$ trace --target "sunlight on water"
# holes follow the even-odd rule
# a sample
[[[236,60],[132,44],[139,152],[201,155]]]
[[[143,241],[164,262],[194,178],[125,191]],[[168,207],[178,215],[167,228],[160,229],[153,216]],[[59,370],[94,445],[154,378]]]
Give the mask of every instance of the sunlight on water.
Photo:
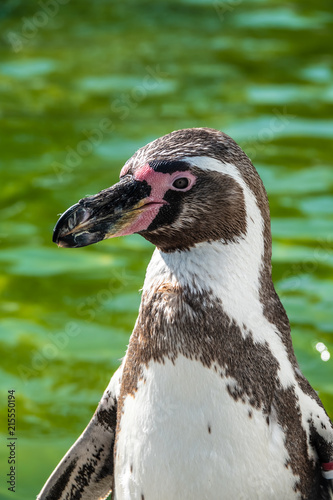
[[[316,344],[316,348],[317,350],[320,354],[321,359],[324,361],[328,361],[330,358],[330,353],[327,348],[325,344],[321,342],[319,342]]]

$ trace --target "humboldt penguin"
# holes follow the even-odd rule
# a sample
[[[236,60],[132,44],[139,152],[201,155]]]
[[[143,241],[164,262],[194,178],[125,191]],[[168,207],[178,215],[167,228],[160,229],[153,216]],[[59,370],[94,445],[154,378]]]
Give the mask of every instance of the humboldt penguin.
[[[106,498],[112,490],[112,498],[118,500],[311,500],[332,498],[333,460],[333,427],[318,396],[300,370],[293,349],[288,318],[273,285],[271,273],[271,236],[269,207],[265,188],[251,161],[232,138],[218,130],[197,128],[175,131],[150,143],[136,152],[122,168],[119,182],[95,195],[84,198],[67,210],[55,226],[53,241],[62,247],[83,247],[107,238],[138,233],[156,246],[146,274],[138,317],[123,361],[111,380],[90,423],[57,467],[38,496],[39,500],[78,499],[92,500]]]

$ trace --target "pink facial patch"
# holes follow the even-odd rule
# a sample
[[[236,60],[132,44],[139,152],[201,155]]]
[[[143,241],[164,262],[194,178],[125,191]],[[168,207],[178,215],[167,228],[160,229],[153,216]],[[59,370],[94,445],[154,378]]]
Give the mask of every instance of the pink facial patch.
[[[148,204],[143,206],[137,217],[126,225],[122,227],[120,231],[113,235],[115,237],[128,235],[140,232],[148,228],[153,221],[157,215],[160,209],[163,204],[159,204],[155,203],[156,204]]]
[[[166,177],[171,175],[155,171],[147,164],[137,170],[134,174],[134,178],[139,181],[146,181],[151,188],[151,192],[149,198],[153,201],[157,200],[162,201],[166,191],[165,186]]]
[[[196,177],[192,173],[188,171],[180,171],[172,172],[171,174],[167,173],[157,172],[147,164],[143,166],[136,170],[134,174],[134,178],[140,181],[146,181],[151,188],[150,198],[157,200],[162,201],[166,192],[170,190],[180,191],[184,192],[190,190],[196,181]],[[187,178],[189,182],[188,186],[183,189],[178,189],[173,186],[174,181],[180,178]]]
[[[122,236],[139,232],[147,229],[156,217],[162,205],[169,204],[163,199],[167,191],[171,190],[184,192],[190,190],[196,181],[196,177],[189,171],[177,171],[170,174],[168,173],[156,172],[148,163],[134,171],[134,178],[139,181],[145,181],[151,188],[150,195],[144,200],[144,205],[137,208],[139,215],[122,228],[121,231],[113,236]],[[188,181],[188,186],[182,189],[178,189],[172,185],[178,178],[186,178]],[[126,175],[128,167],[124,166],[121,172],[121,176]]]

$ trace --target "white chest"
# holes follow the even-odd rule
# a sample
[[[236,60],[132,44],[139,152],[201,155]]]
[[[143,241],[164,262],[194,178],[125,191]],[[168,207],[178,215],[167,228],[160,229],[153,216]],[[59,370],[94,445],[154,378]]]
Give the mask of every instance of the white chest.
[[[164,364],[151,362],[145,373],[145,381],[140,380],[135,397],[129,395],[125,399],[117,443],[115,470],[115,496],[117,500],[189,500],[200,499],[215,500],[295,499],[300,497],[293,492],[294,477],[284,464],[288,457],[284,444],[284,435],[278,424],[271,419],[269,426],[262,412],[234,399],[227,393],[226,385],[233,380],[223,378],[213,370],[203,367],[201,363],[178,356],[174,364],[167,359]]]

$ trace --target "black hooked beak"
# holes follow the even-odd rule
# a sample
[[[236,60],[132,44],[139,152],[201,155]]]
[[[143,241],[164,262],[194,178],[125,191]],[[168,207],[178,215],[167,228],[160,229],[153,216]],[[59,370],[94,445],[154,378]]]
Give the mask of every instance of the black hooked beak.
[[[127,225],[131,223],[140,213],[140,208],[145,206],[149,201],[149,196],[151,188],[146,181],[138,181],[128,175],[121,179],[118,183],[113,186],[102,191],[95,195],[84,198],[64,212],[58,221],[54,229],[53,236],[53,242],[62,247],[69,247],[73,248],[86,246],[116,235]]]

